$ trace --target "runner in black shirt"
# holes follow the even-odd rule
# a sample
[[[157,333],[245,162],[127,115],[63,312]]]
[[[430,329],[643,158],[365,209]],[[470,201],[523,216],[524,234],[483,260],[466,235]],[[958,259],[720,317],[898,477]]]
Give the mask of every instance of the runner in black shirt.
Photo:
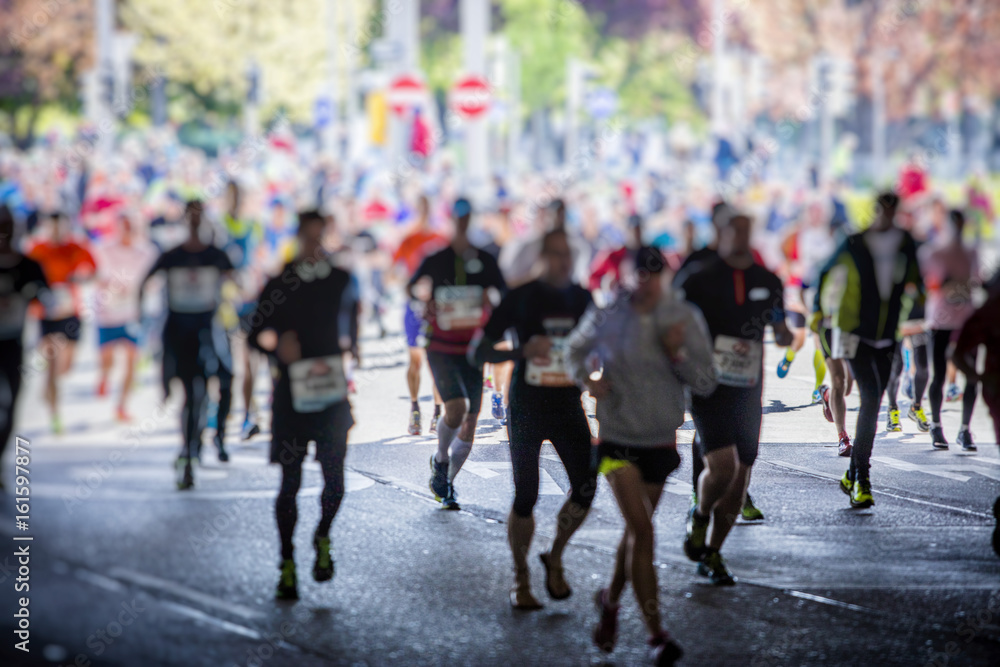
[[[506,286],[496,261],[491,255],[471,245],[467,235],[471,217],[471,206],[467,200],[458,198],[453,207],[455,233],[450,246],[426,258],[412,277],[407,287],[410,298],[417,298],[414,288],[429,283],[431,288],[418,296],[427,303],[424,316],[428,334],[427,359],[444,406],[444,412],[438,424],[438,451],[430,460],[431,472],[430,488],[446,509],[459,509],[453,483],[471,450],[482,399],[483,385],[482,367],[469,364],[467,350],[477,329],[485,324],[490,314],[490,287],[502,293],[506,291]]]
[[[567,373],[564,341],[592,301],[590,293],[572,282],[573,258],[565,230],[555,230],[543,236],[541,256],[546,264],[544,276],[510,292],[493,313],[474,349],[476,365],[516,360],[510,394],[509,440],[515,490],[513,506],[508,518],[508,539],[515,565],[515,586],[510,595],[511,606],[518,609],[539,609],[542,605],[532,596],[527,558],[535,526],[532,512],[538,496],[540,448],[545,439],[551,441],[567,471],[572,491],[559,513],[553,544],[549,552],[539,554],[546,571],[546,589],[553,599],[565,599],[572,593],[563,575],[562,552],[570,538],[586,517],[596,488],[596,475],[591,465],[591,432],[580,399],[581,392]],[[499,350],[495,347],[509,330],[515,331],[514,350]]]
[[[326,221],[318,211],[310,211],[299,214],[299,255],[265,285],[250,320],[249,344],[273,356],[276,368],[272,412],[272,438],[270,461],[282,465],[282,481],[275,507],[281,543],[281,574],[275,595],[280,599],[298,599],[293,537],[297,516],[296,500],[309,441],[316,442],[316,457],[323,471],[324,487],[321,497],[321,517],[313,539],[316,556],[312,577],[318,582],[332,579],[335,567],[330,552],[329,531],[344,494],[344,465],[348,432],[354,423],[347,395],[344,355],[356,350],[358,325],[358,293],[349,273],[335,267],[335,260],[321,248]]]
[[[0,447],[0,464],[2,464],[3,454],[13,430],[13,421],[23,373],[21,366],[23,357],[22,339],[27,309],[30,302],[44,294],[48,287],[41,265],[13,248],[14,221],[10,209],[0,204],[0,385],[5,386],[6,390],[0,389]],[[4,488],[2,476],[0,476],[0,491]]]
[[[761,421],[763,342],[765,327],[771,325],[778,345],[787,346],[791,341],[791,334],[785,324],[782,283],[778,277],[754,261],[749,244],[751,221],[746,215],[736,215],[720,230],[719,259],[688,275],[680,286],[687,300],[701,309],[713,340],[719,387],[707,397],[692,396],[691,412],[700,437],[700,450],[705,466],[698,483],[698,503],[691,511],[684,548],[689,558],[700,561],[699,572],[710,577],[713,583],[722,585],[735,583],[719,551],[742,505],[758,449]]]
[[[219,373],[220,366],[231,368],[225,331],[215,321],[223,281],[234,268],[226,252],[204,242],[200,237],[203,208],[201,201],[192,200],[187,203],[186,212],[190,229],[189,239],[179,246],[160,255],[143,282],[143,286],[155,273],[164,272],[167,278],[168,317],[163,331],[163,387],[168,396],[170,381],[176,377],[181,380],[186,395],[181,418],[183,441],[181,452],[176,464],[179,489],[188,489],[194,485],[192,463],[198,459],[206,416],[208,378]]]

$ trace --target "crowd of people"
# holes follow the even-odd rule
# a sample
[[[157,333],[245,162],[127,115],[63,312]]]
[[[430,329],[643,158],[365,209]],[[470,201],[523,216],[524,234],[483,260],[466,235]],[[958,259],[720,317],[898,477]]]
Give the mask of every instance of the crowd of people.
[[[572,595],[561,558],[570,538],[585,520],[603,474],[626,524],[608,584],[595,594],[599,617],[592,639],[605,652],[616,645],[619,598],[631,582],[656,664],[673,664],[683,651],[665,630],[657,602],[653,515],[667,479],[680,463],[675,433],[690,413],[697,435],[692,449],[694,491],[682,551],[715,586],[737,582],[721,552],[736,518],[763,520],[748,491],[760,441],[766,344],[785,348],[775,374],[783,379],[803,350],[810,350],[816,379],[808,402],[821,404],[847,468],[839,484],[854,509],[874,506],[870,465],[884,394],[889,393],[885,430],[901,431],[898,388],[911,400],[907,416],[935,448],[950,447],[941,416],[943,401],[962,400],[962,421],[954,443],[968,453],[977,449],[969,425],[980,392],[1000,431],[1000,281],[986,273],[973,240],[990,233],[991,214],[965,207],[951,209],[925,185],[881,193],[864,220],[849,221],[837,189],[800,189],[791,199],[768,197],[766,185],[724,200],[705,188],[682,192],[657,177],[568,182],[542,174],[495,186],[491,205],[478,207],[460,193],[447,165],[427,180],[387,181],[370,169],[350,178],[330,162],[302,159],[291,140],[275,135],[250,162],[240,151],[214,161],[197,152],[167,144],[145,151],[129,144],[101,165],[61,158],[57,147],[0,156],[0,368],[4,384],[2,448],[11,437],[22,374],[33,355],[41,358],[52,431],[61,434],[60,381],[70,371],[82,329],[95,327],[100,351],[99,397],[115,392],[115,417],[128,422],[130,391],[142,356],[159,362],[163,393],[183,392],[180,453],[175,461],[178,490],[194,487],[204,432],[210,430],[219,462],[227,462],[226,431],[235,379],[242,381],[243,439],[254,437],[265,414],[254,404],[254,380],[264,359],[271,370],[270,459],[283,473],[275,507],[280,543],[277,599],[298,599],[298,583],[293,541],[302,468],[311,441],[324,478],[312,577],[325,582],[335,575],[329,532],[344,494],[344,462],[353,419],[350,403],[364,326],[388,336],[397,311],[408,349],[409,420],[399,431],[420,436],[425,426],[418,399],[425,360],[433,380],[434,412],[427,426],[438,442],[430,461],[429,488],[445,509],[460,509],[456,481],[472,449],[484,396],[508,435],[515,491],[506,526],[515,572],[509,603],[521,611],[542,607],[532,590],[529,564],[542,442],[550,441],[566,469],[571,489],[556,518],[555,538],[540,558],[547,595],[557,601]],[[856,429],[848,431],[845,398],[856,388],[861,400]],[[24,341],[28,314],[39,320],[39,341]],[[125,364],[121,387],[110,386],[115,361]],[[982,372],[976,358],[981,345],[988,349]]]

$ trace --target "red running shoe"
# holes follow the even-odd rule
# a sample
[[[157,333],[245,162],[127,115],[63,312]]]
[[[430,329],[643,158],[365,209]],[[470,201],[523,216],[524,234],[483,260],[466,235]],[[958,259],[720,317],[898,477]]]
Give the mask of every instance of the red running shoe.
[[[838,455],[842,457],[850,457],[853,449],[850,439],[846,431],[843,431],[840,435]]]

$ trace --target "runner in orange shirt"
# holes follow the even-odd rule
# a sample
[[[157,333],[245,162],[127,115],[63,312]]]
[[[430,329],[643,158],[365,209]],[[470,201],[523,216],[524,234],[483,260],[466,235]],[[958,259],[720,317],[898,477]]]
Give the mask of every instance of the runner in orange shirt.
[[[426,256],[447,246],[448,239],[430,229],[429,202],[425,196],[421,196],[418,201],[417,220],[415,228],[403,239],[392,258],[393,267],[402,267],[407,278],[415,273]],[[409,352],[409,365],[407,371],[407,380],[411,403],[411,415],[408,430],[409,435],[421,435],[422,424],[418,400],[421,376],[421,369],[425,353],[424,344],[420,341],[423,321],[423,304],[414,300],[407,300],[404,316],[404,326]],[[434,435],[441,410],[441,400],[432,377],[432,385],[434,400],[434,413],[429,430]]]
[[[77,283],[92,277],[96,270],[95,260],[87,248],[73,240],[70,230],[69,221],[62,213],[54,212],[49,215],[49,237],[33,246],[26,255],[41,265],[51,290],[51,297],[41,318],[42,339],[40,349],[48,363],[45,397],[50,408],[53,433],[60,434],[63,429],[58,407],[58,382],[60,377],[68,372],[72,365],[76,344],[80,336],[80,298]]]

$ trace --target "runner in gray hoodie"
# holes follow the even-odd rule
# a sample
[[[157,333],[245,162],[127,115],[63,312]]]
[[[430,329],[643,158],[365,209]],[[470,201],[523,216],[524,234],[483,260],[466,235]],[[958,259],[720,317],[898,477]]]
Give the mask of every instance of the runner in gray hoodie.
[[[596,595],[602,618],[593,633],[594,642],[603,650],[612,651],[616,637],[618,601],[627,581],[631,581],[649,633],[655,664],[668,665],[681,656],[681,649],[662,628],[658,607],[656,575],[653,563],[654,531],[652,517],[667,477],[681,462],[676,449],[676,429],[684,422],[685,386],[704,396],[717,386],[707,328],[698,311],[678,297],[662,274],[665,262],[658,250],[643,247],[635,254],[631,286],[604,309],[590,308],[568,339],[569,367],[573,379],[596,399],[599,425],[598,470],[607,477],[627,525],[619,547],[611,584]]]

